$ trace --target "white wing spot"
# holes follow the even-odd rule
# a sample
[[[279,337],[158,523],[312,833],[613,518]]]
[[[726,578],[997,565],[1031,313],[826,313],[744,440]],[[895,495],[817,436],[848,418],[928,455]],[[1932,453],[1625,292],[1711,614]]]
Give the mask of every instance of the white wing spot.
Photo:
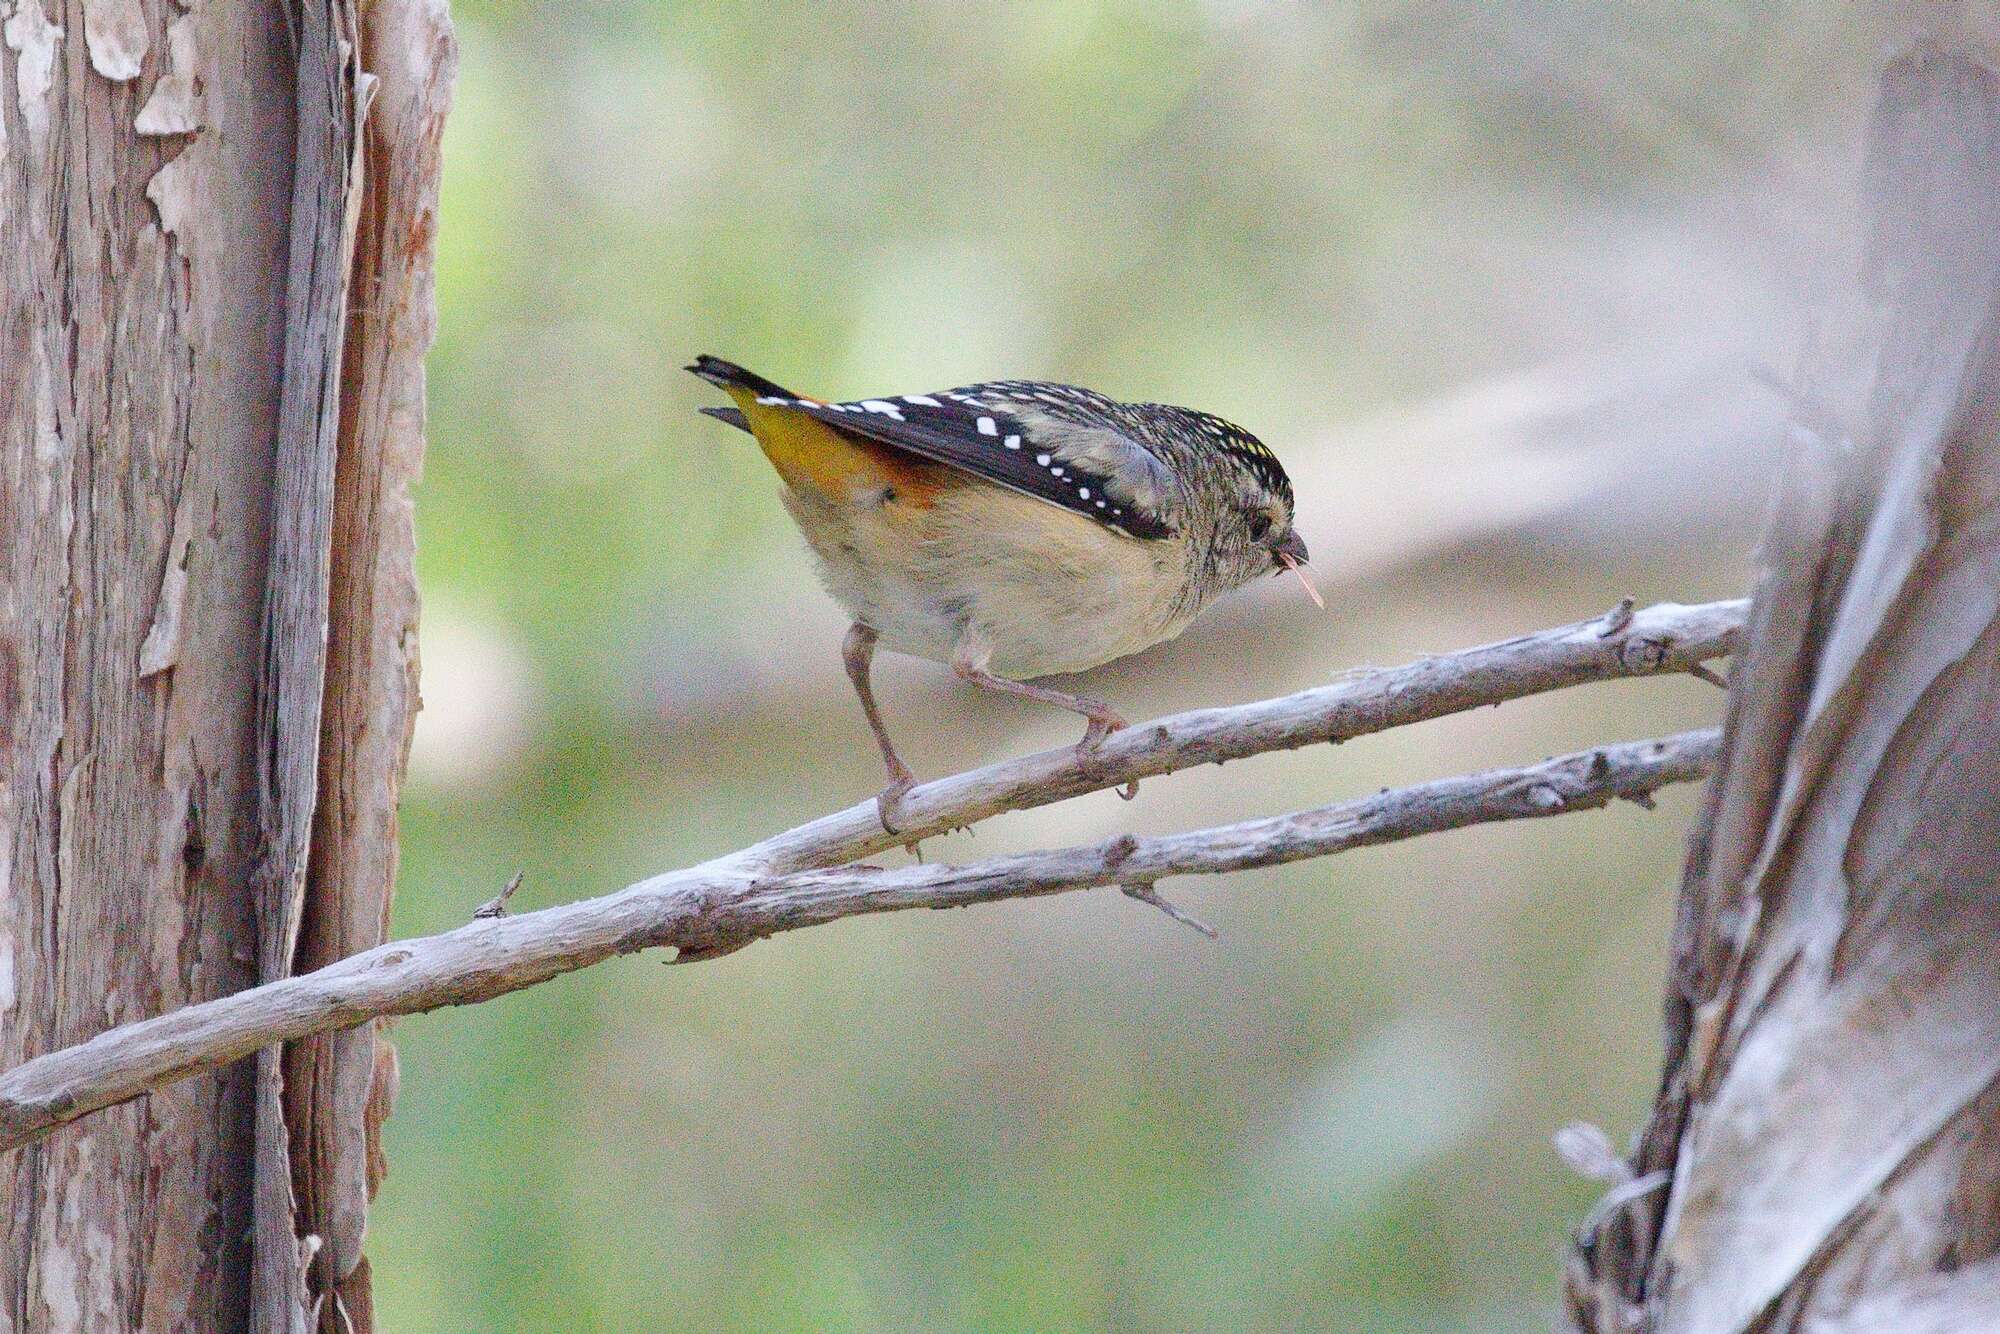
[[[1106,507],[1107,502],[1102,499],[1096,501],[1096,507],[1101,509]]]
[[[986,436],[994,436],[998,434],[995,419],[989,416],[980,416],[977,421],[977,429],[980,434]]]
[[[759,396],[755,401],[761,405],[782,405],[791,401],[781,396]]]
[[[941,407],[942,405],[936,398],[922,394],[907,394],[902,396],[905,403],[933,407]]]
[[[1059,477],[1064,476],[1065,469],[1061,467],[1054,467],[1050,469],[1052,476]]]
[[[1051,461],[1051,455],[1044,453],[1036,455],[1036,462],[1040,465],[1046,467],[1050,465]]]
[[[1080,498],[1087,500],[1091,498],[1091,493],[1088,487],[1079,487],[1079,494]]]
[[[1021,447],[1021,438],[1019,435],[1009,434],[1005,439],[1003,443],[1008,450],[1019,450]]]
[[[862,400],[860,407],[870,413],[886,415],[897,421],[905,420],[901,410],[893,404],[883,400]]]

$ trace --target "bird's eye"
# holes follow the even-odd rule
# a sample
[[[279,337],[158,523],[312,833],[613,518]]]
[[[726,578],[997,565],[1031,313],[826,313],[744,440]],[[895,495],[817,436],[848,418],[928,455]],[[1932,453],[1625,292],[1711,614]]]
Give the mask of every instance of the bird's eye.
[[[1251,518],[1248,531],[1253,542],[1263,542],[1268,535],[1272,526],[1272,519],[1268,514],[1258,513]]]

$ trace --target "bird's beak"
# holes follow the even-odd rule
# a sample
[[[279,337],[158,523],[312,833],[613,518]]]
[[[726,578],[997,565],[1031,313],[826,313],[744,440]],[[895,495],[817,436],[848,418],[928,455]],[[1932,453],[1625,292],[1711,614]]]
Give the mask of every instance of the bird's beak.
[[[1305,573],[1308,557],[1307,547],[1296,531],[1290,531],[1272,550],[1273,558],[1278,565],[1296,575],[1307,593],[1317,606],[1324,610],[1326,603]]]

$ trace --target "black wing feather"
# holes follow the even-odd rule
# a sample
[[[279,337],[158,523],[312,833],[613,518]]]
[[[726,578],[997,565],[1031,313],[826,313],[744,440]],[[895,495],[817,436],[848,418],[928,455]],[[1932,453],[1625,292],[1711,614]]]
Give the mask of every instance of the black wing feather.
[[[1136,466],[1165,470],[1154,455],[1127,430],[1112,399],[1073,386],[1031,381],[998,381],[931,393],[832,404],[798,397],[775,383],[721,358],[704,355],[686,369],[717,385],[750,389],[761,403],[805,412],[844,433],[951,468],[1075,512],[1128,535],[1148,540],[1170,537],[1175,531],[1160,515],[1131,500],[1128,489],[1075,456],[1056,433],[1066,430],[1113,432]],[[746,431],[751,427],[738,408],[703,408],[705,413]]]
[[[1041,429],[1008,410],[1000,396],[980,397],[982,385],[968,389],[837,404],[792,400],[788,403],[847,433],[935,462],[1075,512],[1131,536],[1148,540],[1173,536],[1173,529],[1155,515],[1126,504],[1109,484],[1110,479],[1063,456],[1050,439],[1038,437]]]

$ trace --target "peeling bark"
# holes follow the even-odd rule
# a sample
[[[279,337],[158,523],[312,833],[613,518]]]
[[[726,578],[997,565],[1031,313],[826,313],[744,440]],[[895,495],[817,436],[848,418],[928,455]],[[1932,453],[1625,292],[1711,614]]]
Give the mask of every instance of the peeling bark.
[[[149,199],[149,186],[185,146],[138,134],[139,86],[103,79],[84,50],[82,11],[25,0],[6,19],[0,73],[7,152],[0,178],[0,748],[0,941],[13,1001],[0,1024],[0,1060],[8,1064],[120,1023],[251,985],[251,910],[241,891],[256,856],[254,694],[283,293],[265,280],[284,263],[287,201],[266,183],[289,179],[289,64],[274,14],[206,12],[197,54],[205,77],[233,91],[200,164],[205,207],[168,219]],[[247,1318],[249,1082],[234,1068],[56,1137],[0,1169],[0,1329],[242,1328]],[[176,567],[187,575],[178,609],[161,605]],[[141,649],[156,624],[165,626],[148,656]]]
[[[347,526],[367,575],[328,568],[336,517],[335,442],[355,452],[348,490],[403,496],[420,453],[421,340],[402,331],[355,373],[341,368],[351,338],[347,269],[362,205],[355,142],[364,90],[351,2],[223,4],[216,0],[15,0],[0,6],[0,994],[0,1064],[9,1066],[131,1020],[226,994],[289,971],[300,919],[314,911],[309,879],[327,662],[346,662],[348,633],[379,637],[369,617],[328,616],[329,589],[357,576],[406,590],[397,642],[415,619],[407,525]],[[0,1330],[280,1328],[252,1315],[253,1195],[278,1201],[259,1238],[287,1243],[291,1300],[304,1320],[294,1221],[274,1060],[266,1083],[266,1167],[256,1172],[256,1081],[240,1064],[56,1134],[0,1165]],[[414,657],[387,674],[372,648],[341,686],[350,697],[393,686],[392,700],[340,706],[406,735]],[[392,803],[402,759],[397,742],[342,779]],[[369,904],[385,913],[395,828],[377,822]],[[437,5],[379,0],[369,23],[445,22]],[[391,396],[403,417],[349,421],[344,404],[353,394]],[[428,329],[428,286],[410,292],[406,327]],[[395,74],[406,80],[443,48],[405,57]],[[340,1105],[359,1135],[367,1089]],[[396,260],[427,266],[428,232]]]
[[[1823,440],[1805,423],[1763,555],[1764,570],[1734,682],[1723,764],[1692,840],[1669,983],[1667,1069],[1630,1172],[1636,1186],[1580,1234],[1569,1277],[1572,1316],[1582,1331],[1728,1332],[1986,1329],[1995,1323],[1991,1259],[2000,1249],[1994,1146],[2000,1134],[2000,678],[2000,77],[1966,50],[1925,42],[1888,65],[1869,151],[1871,360],[1859,368],[1829,358],[1808,367],[1808,397],[1838,405],[1842,385],[1866,385],[1850,441]]]

